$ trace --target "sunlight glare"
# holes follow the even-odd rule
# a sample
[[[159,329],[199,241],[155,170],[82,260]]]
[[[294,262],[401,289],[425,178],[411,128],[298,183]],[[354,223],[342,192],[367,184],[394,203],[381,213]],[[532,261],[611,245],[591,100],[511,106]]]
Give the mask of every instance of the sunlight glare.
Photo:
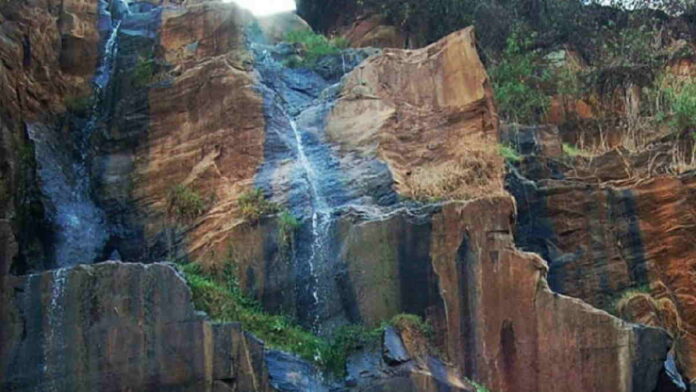
[[[231,1],[248,10],[257,16],[262,16],[269,15],[281,12],[293,11],[297,8],[294,0],[231,0]]]

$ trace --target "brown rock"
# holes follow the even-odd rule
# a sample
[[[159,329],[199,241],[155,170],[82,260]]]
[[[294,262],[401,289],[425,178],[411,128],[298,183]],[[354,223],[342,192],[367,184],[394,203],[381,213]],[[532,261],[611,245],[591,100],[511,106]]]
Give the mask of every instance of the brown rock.
[[[668,348],[667,338],[664,333],[627,324],[578,300],[558,295],[549,290],[545,281],[546,265],[537,255],[521,253],[513,249],[510,225],[514,207],[511,200],[504,198],[480,199],[467,204],[449,204],[434,219],[432,250],[434,267],[440,280],[440,288],[445,303],[446,347],[451,358],[462,367],[468,377],[481,381],[492,390],[509,391],[619,391],[652,390]]]
[[[24,169],[19,151],[27,151],[25,137],[25,123],[43,122],[52,123],[57,120],[57,116],[65,111],[65,103],[68,98],[84,96],[92,92],[89,82],[94,71],[98,55],[97,1],[84,2],[69,0],[58,3],[43,0],[33,1],[13,1],[0,3],[0,277],[9,271],[17,250],[15,231],[23,228],[11,227],[10,222],[17,213],[14,208],[14,195],[21,186],[19,172]]]
[[[387,163],[396,183],[397,192],[416,198],[468,198],[497,192],[501,189],[502,163],[496,145],[498,125],[488,78],[476,51],[472,27],[453,34],[425,48],[411,51],[388,49],[380,56],[372,57],[347,76],[341,97],[330,114],[326,131],[328,136],[346,152],[353,152],[366,157],[377,157]]]
[[[210,2],[190,6],[186,10],[163,14],[161,41],[165,57],[175,68],[174,78],[169,86],[150,89],[150,130],[137,152],[135,193],[141,208],[149,212],[146,231],[152,238],[164,224],[178,223],[167,219],[167,196],[175,185],[182,184],[197,192],[208,204],[209,210],[194,222],[177,222],[189,225],[188,250],[196,258],[214,251],[223,255],[227,248],[227,239],[233,228],[239,223],[236,200],[239,194],[248,189],[263,158],[264,126],[262,99],[254,87],[255,82],[246,62],[249,58],[245,48],[243,30],[248,16],[232,4]]]

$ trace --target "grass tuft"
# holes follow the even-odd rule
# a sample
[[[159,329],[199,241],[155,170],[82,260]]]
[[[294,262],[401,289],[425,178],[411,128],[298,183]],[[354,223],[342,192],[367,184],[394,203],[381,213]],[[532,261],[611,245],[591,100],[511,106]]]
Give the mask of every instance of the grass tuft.
[[[501,144],[502,145],[499,145],[500,154],[506,161],[511,162],[518,162],[522,160],[522,156],[517,152],[517,150],[510,146]]]
[[[280,240],[281,245],[287,249],[292,247],[294,239],[294,234],[298,227],[299,229],[300,223],[299,221],[289,210],[285,209],[279,214],[278,221],[278,232]]]
[[[205,212],[206,204],[201,196],[195,191],[184,185],[179,184],[170,189],[167,199],[168,209],[169,213],[173,214],[177,217],[183,219],[194,219]]]
[[[215,322],[239,322],[245,330],[263,340],[268,347],[292,353],[317,365],[325,371],[336,376],[345,376],[347,358],[353,353],[363,349],[376,349],[380,347],[382,334],[386,325],[392,325],[398,328],[414,328],[425,333],[433,329],[418,316],[405,314],[398,315],[376,328],[371,329],[360,325],[348,325],[338,328],[330,338],[322,338],[301,327],[285,316],[271,314],[264,311],[259,303],[244,294],[238,283],[236,265],[233,261],[228,261],[221,267],[206,270],[196,263],[180,264],[179,268],[191,289],[196,309],[205,311]]]
[[[294,58],[286,65],[293,67],[300,67],[304,66],[309,67],[313,66],[319,59],[325,56],[332,55],[340,53],[341,49],[348,47],[348,42],[345,38],[339,37],[340,38],[329,39],[323,35],[315,33],[310,30],[299,30],[290,32],[286,35],[285,40],[290,43],[299,44],[304,48],[304,54],[301,60]]]
[[[242,216],[248,221],[252,223],[258,223],[261,217],[279,212],[281,207],[276,203],[267,200],[263,190],[259,188],[254,189],[239,195],[238,202]]]

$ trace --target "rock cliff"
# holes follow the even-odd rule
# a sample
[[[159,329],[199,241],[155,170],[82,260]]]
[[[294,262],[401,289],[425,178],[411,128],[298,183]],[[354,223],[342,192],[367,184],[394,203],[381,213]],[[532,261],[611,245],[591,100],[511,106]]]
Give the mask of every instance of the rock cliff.
[[[693,216],[683,212],[695,203],[693,175],[666,176],[648,181],[627,181],[635,170],[662,170],[660,157],[610,155],[586,163],[582,173],[570,174],[560,158],[562,141],[551,131],[501,132],[489,78],[477,52],[473,28],[458,31],[422,49],[333,49],[315,58],[309,44],[278,42],[285,29],[307,29],[303,22],[291,17],[259,21],[233,4],[214,1],[164,2],[52,1],[0,2],[0,126],[1,134],[0,231],[0,390],[365,391],[474,391],[473,380],[494,391],[660,391],[670,348],[688,375],[693,371],[688,261],[693,260]],[[417,315],[433,328],[428,344],[408,331],[384,329],[379,347],[360,347],[348,359],[344,377],[331,377],[303,359],[267,347],[236,323],[216,323],[194,309],[191,292],[173,265],[161,262],[196,263],[208,271],[234,265],[234,285],[266,311],[290,316],[319,339],[329,339],[340,327],[355,324],[374,328],[401,312]],[[606,312],[615,292],[651,283],[647,304],[634,298],[619,310],[633,325]],[[355,25],[353,44],[402,43],[396,32]],[[527,142],[527,156],[506,174],[499,138]],[[614,181],[610,188],[593,179]]]
[[[508,175],[508,187],[517,199],[520,217],[515,239],[522,248],[540,253],[550,264],[549,282],[552,289],[584,300],[593,305],[618,314],[625,312],[622,302],[641,291],[657,306],[654,310],[646,309],[627,317],[634,322],[653,314],[654,319],[645,323],[666,328],[675,339],[675,348],[679,362],[687,376],[693,377],[693,333],[691,329],[692,299],[689,266],[695,255],[693,228],[696,217],[692,210],[695,180],[693,173],[672,174],[674,143],[686,143],[685,151],[689,151],[691,141],[687,138],[675,141],[667,140],[655,144],[651,150],[637,154],[617,149],[589,160],[578,158],[572,165],[562,156],[560,135],[554,127],[512,129],[507,137],[518,142],[526,156]]]

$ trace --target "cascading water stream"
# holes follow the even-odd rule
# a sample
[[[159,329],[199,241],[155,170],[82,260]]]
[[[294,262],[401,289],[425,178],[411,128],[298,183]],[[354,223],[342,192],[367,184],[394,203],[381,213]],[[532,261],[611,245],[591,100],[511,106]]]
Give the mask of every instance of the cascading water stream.
[[[100,1],[100,13],[109,23],[108,29],[101,30],[109,33],[104,45],[103,57],[93,79],[95,93],[89,119],[81,129],[72,131],[68,136],[56,129],[38,124],[31,124],[27,126],[29,138],[33,141],[41,191],[45,199],[48,218],[53,226],[55,235],[54,244],[55,263],[60,267],[92,262],[100,256],[109,234],[105,214],[96,204],[92,198],[92,188],[88,166],[90,146],[90,138],[100,119],[104,93],[110,83],[114,62],[118,49],[118,38],[121,21],[113,18],[109,10],[110,4],[105,1]],[[119,16],[128,15],[128,4],[118,0]]]
[[[297,159],[305,174],[305,178],[310,188],[312,209],[311,221],[312,235],[312,242],[310,250],[310,255],[308,260],[309,270],[313,284],[311,288],[315,311],[313,316],[312,327],[318,330],[319,326],[320,312],[319,313],[320,301],[318,288],[319,284],[319,278],[317,272],[317,263],[321,262],[323,256],[325,252],[326,237],[329,231],[331,212],[325,199],[319,190],[317,173],[306,155],[304,143],[302,137],[295,120],[288,115],[289,122],[296,142]]]

